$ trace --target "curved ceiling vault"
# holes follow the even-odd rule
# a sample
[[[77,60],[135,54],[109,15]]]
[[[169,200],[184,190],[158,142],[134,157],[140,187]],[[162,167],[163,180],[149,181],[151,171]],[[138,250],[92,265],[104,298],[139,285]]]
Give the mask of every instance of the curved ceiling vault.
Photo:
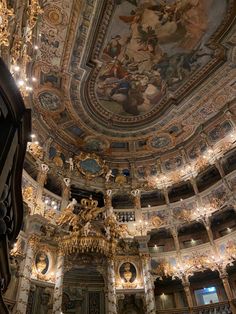
[[[42,142],[52,142],[68,156],[72,156],[82,151],[94,152],[110,162],[126,160],[143,160],[154,159],[167,153],[173,154],[177,148],[187,146],[196,137],[200,150],[205,144],[200,132],[207,133],[208,125],[212,124],[220,126],[227,120],[226,107],[234,113],[235,83],[235,69],[231,61],[234,56],[232,49],[235,41],[233,36],[235,9],[235,1],[228,0],[172,0],[164,1],[152,0],[66,1],[46,0],[44,7],[44,12],[38,28],[39,50],[32,70],[35,76],[40,78],[35,85],[33,96],[33,125]]]

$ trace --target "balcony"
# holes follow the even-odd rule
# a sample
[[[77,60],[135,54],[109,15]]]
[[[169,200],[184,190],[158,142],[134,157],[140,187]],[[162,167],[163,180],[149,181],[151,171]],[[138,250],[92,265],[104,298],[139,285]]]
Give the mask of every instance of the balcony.
[[[236,312],[232,312],[229,302],[226,301],[222,302],[194,307],[192,310],[188,309],[189,308],[173,309],[157,310],[156,314],[229,314],[233,313],[232,314],[236,313]]]

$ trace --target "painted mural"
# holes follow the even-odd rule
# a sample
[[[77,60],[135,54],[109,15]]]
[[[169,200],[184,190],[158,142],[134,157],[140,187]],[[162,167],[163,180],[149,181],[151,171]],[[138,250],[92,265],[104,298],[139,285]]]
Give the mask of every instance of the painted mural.
[[[203,67],[213,56],[213,52],[205,44],[221,22],[222,14],[226,9],[226,1],[216,0],[121,0],[116,2],[116,6],[106,40],[101,58],[102,64],[96,84],[97,97],[104,108],[112,113],[124,116],[135,116],[145,114],[155,107],[168,92],[173,92],[189,78],[192,73]]]
[[[62,104],[61,105],[61,100],[58,95],[52,93],[47,91],[43,91],[45,92],[40,93],[38,97],[39,101],[41,105],[45,110],[54,111],[55,111],[61,108]]]

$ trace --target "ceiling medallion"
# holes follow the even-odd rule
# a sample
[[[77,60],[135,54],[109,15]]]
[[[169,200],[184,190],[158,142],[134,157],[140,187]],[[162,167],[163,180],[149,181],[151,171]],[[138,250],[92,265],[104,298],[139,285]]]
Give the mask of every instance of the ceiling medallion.
[[[76,165],[77,169],[88,179],[90,180],[103,174],[107,171],[107,166],[105,165],[105,161],[103,160],[98,156],[94,153],[85,153],[81,152],[79,156],[75,157]]]
[[[55,26],[59,25],[63,23],[63,19],[65,19],[65,15],[64,17],[61,8],[54,6],[47,6],[45,10],[44,19],[45,17],[46,22],[54,26]]]
[[[169,148],[173,145],[173,141],[172,137],[168,134],[164,134],[166,133],[162,134],[157,134],[153,136],[149,139],[147,144],[151,149],[160,150],[166,149],[165,150]]]

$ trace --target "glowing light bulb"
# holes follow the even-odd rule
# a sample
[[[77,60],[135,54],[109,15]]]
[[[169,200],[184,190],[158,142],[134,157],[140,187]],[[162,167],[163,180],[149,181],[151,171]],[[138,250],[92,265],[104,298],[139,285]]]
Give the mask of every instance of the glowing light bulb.
[[[23,85],[25,84],[23,80],[20,80],[17,82],[19,87],[25,86]]]
[[[19,72],[20,71],[20,67],[16,65],[15,65],[13,69],[15,70],[13,71]]]

